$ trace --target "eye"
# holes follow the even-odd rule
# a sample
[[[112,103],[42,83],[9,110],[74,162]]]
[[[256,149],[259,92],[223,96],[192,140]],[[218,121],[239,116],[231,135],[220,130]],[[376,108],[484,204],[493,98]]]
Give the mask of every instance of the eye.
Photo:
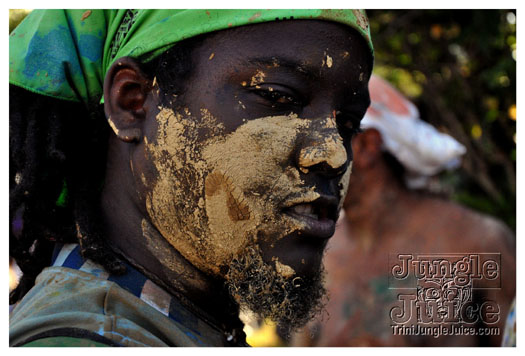
[[[262,98],[265,104],[270,106],[273,108],[282,108],[299,107],[303,105],[303,102],[299,96],[292,89],[284,87],[280,85],[264,84],[266,85],[260,85],[250,88],[251,92],[252,92]]]

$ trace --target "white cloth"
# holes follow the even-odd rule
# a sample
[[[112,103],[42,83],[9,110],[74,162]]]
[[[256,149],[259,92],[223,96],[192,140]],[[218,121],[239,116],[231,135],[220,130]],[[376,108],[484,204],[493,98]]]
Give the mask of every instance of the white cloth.
[[[371,99],[371,104],[361,124],[362,129],[376,128],[381,134],[385,150],[395,156],[411,175],[428,176],[436,174],[445,169],[450,169],[459,166],[461,156],[466,153],[465,147],[449,135],[440,132],[431,125],[421,120],[417,108],[384,80],[373,75],[369,84]]]

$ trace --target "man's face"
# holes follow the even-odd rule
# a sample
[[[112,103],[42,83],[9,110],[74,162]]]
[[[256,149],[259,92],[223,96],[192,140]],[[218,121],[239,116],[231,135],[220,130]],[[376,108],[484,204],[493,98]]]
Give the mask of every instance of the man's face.
[[[247,256],[264,266],[265,274],[272,273],[284,280],[312,279],[319,274],[322,254],[328,238],[334,233],[335,223],[348,184],[352,157],[350,145],[352,129],[357,127],[368,106],[368,50],[358,35],[341,25],[319,21],[292,21],[261,24],[222,31],[208,36],[192,55],[193,70],[184,93],[173,98],[171,107],[159,106],[151,125],[146,126],[144,152],[146,163],[139,179],[145,190],[145,206],[151,222],[169,243],[197,268],[210,274],[234,279],[231,266]]]

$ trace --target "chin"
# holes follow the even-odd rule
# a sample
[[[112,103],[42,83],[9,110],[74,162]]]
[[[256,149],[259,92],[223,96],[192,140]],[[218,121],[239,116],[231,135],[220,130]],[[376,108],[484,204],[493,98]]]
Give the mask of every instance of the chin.
[[[316,269],[309,268],[307,274],[297,273],[283,273],[276,263],[266,262],[260,249],[255,246],[248,248],[231,262],[226,278],[229,291],[231,296],[239,305],[241,310],[248,310],[256,314],[262,319],[269,319],[278,324],[286,334],[296,331],[323,312],[326,302],[326,291],[323,285],[324,271],[321,262]]]

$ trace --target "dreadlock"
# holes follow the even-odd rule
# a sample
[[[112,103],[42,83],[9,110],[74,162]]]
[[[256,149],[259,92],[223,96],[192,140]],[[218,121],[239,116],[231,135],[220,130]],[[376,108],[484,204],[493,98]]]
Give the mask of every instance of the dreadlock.
[[[110,273],[119,275],[125,273],[125,267],[121,260],[106,243],[99,200],[105,173],[107,146],[110,130],[101,104],[87,105],[52,98],[33,93],[19,87],[10,85],[10,117],[9,124],[10,146],[9,178],[10,192],[9,217],[10,221],[10,255],[16,262],[23,274],[17,287],[10,293],[10,305],[23,297],[34,284],[36,277],[43,268],[50,265],[55,243],[80,243],[82,257],[98,262]],[[150,77],[156,76],[163,96],[161,100],[165,106],[174,93],[180,93],[182,86],[191,73],[191,51],[200,40],[200,36],[179,43],[142,67],[144,71]],[[62,201],[56,200],[60,196]]]
[[[109,130],[105,126],[103,110],[99,106],[88,112],[82,105],[41,96],[10,85],[10,206],[9,210],[11,226],[10,233],[10,255],[15,259],[23,274],[18,287],[9,295],[11,303],[21,298],[32,286],[36,277],[42,268],[50,264],[54,242],[80,242],[83,255],[100,263],[110,272],[120,274],[124,271],[124,267],[115,255],[110,253],[101,236],[101,223],[95,192],[99,193],[104,176],[105,152]],[[63,206],[56,205],[56,201],[65,186],[69,202]]]

